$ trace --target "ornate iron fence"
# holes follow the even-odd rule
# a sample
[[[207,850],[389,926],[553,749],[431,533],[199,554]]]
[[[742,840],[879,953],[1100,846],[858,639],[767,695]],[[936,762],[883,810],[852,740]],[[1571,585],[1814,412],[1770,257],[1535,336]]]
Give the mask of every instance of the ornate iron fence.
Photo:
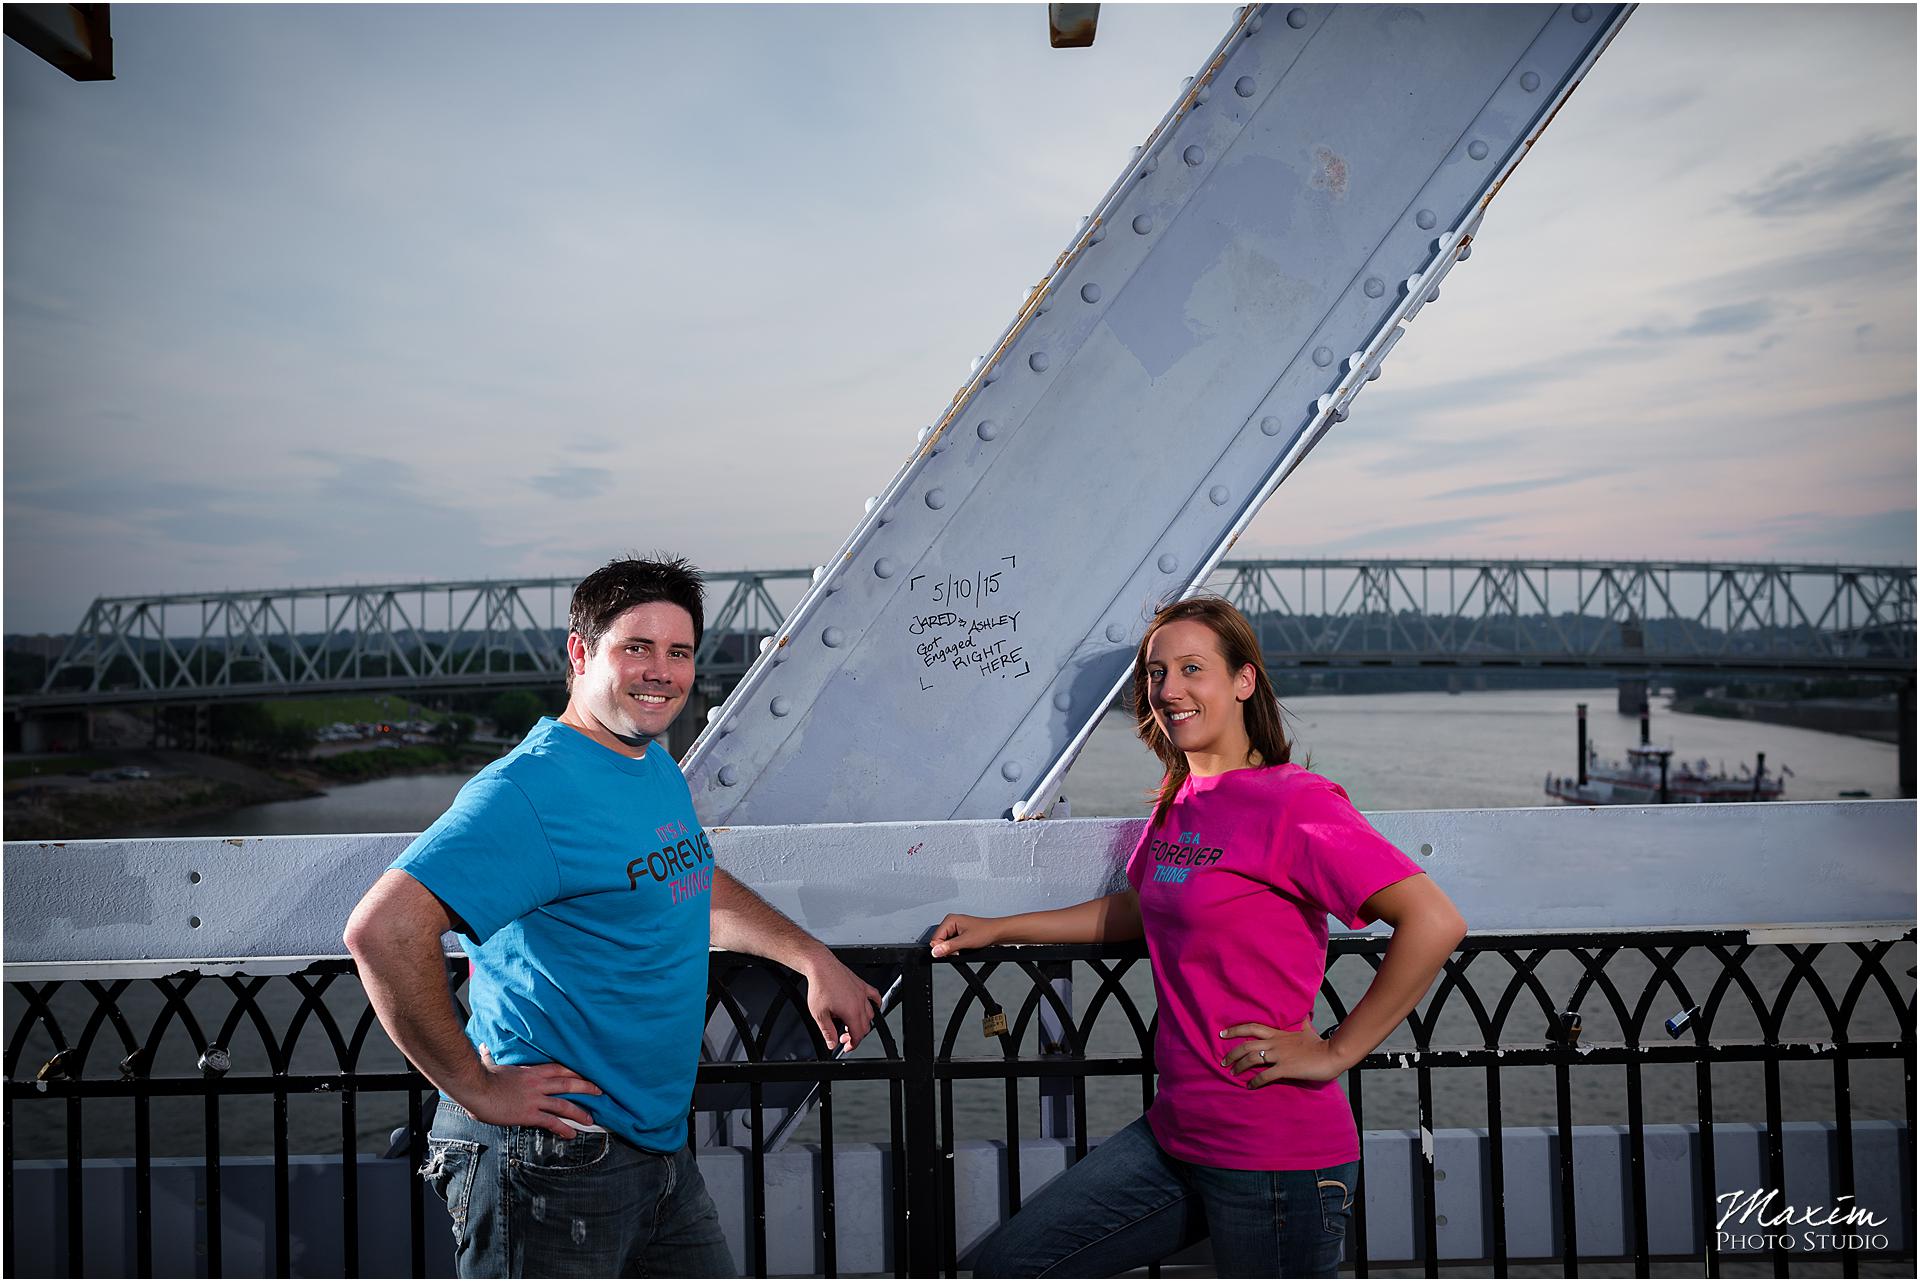
[[[1344,1082],[1368,1146],[1347,1257],[1356,1276],[1387,1267],[1505,1274],[1519,1266],[1660,1265],[1759,1260],[1783,1276],[1802,1258],[1839,1263],[1847,1274],[1913,1261],[1914,938],[1767,944],[1736,930],[1469,937],[1411,1020]],[[174,1273],[430,1273],[447,1267],[444,1218],[410,1173],[424,1160],[422,1112],[432,1093],[385,1039],[347,962],[321,960],[292,975],[68,979],[9,983],[4,1095],[6,1271]],[[779,1023],[806,1020],[798,980],[753,958],[713,955],[708,1009],[745,1049],[743,1061],[702,1063],[695,1125],[744,1109],[744,1144],[719,1152],[738,1174],[708,1181],[738,1216],[735,1243],[749,1272],[955,1274],[982,1233],[1032,1192],[1031,1171],[1070,1163],[1153,1093],[1152,1012],[1146,961],[1140,948],[999,948],[938,961],[908,946],[840,949],[849,964],[897,976],[896,1001],[857,1054],[835,1060],[779,1060]],[[1810,1188],[1873,1210],[1883,1223],[1819,1251],[1776,1243],[1760,1254],[1726,1251],[1713,1227],[1726,1180],[1750,1175],[1805,1202]],[[1383,939],[1335,939],[1322,1007],[1336,1023],[1381,963]],[[1619,1203],[1621,1230],[1601,1240],[1582,1195]],[[777,1124],[802,1091],[817,1095],[817,1109],[797,1130]],[[1727,1165],[1749,1138],[1760,1147],[1739,1173]],[[204,1205],[174,1213],[183,1188]],[[1813,1129],[1787,1114],[1821,1113]],[[1576,1110],[1606,1122],[1575,1126]]]

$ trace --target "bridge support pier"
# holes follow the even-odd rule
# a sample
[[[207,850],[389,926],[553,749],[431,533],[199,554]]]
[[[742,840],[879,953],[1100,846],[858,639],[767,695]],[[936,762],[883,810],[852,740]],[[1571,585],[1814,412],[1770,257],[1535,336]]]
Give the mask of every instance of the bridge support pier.
[[[1640,678],[1619,680],[1617,687],[1617,711],[1624,716],[1639,716],[1649,707],[1650,691],[1648,679]]]
[[[1906,798],[1916,798],[1916,764],[1915,685],[1911,682],[1901,682],[1896,685],[1897,695],[1896,728],[1898,739],[1898,764],[1900,796]]]

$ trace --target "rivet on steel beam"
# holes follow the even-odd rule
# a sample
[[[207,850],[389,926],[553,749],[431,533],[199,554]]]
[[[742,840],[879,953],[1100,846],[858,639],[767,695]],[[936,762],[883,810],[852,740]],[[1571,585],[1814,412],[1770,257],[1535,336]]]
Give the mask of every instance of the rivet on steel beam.
[[[1154,224],[1151,216],[1143,213],[1135,216],[1132,222],[1132,229],[1138,234],[1144,235],[1150,233]]]
[[[1255,80],[1250,76],[1242,76],[1236,80],[1234,87],[1237,95],[1244,98],[1252,96],[1257,86]]]
[[[231,1068],[231,1056],[228,1050],[219,1044],[210,1044],[198,1058],[198,1066],[204,1074],[218,1077],[226,1074]]]
[[[1470,258],[1472,250],[1472,245],[1470,241],[1462,244],[1457,255],[1457,261],[1463,262]]]
[[[1272,416],[1264,416],[1260,423],[1260,429],[1264,435],[1271,437],[1277,435],[1281,429],[1281,424],[1279,418]]]
[[[1054,695],[1052,701],[1054,707],[1060,711],[1068,711],[1072,708],[1073,700],[1071,692],[1067,690],[1061,690]]]
[[[1592,18],[1592,10],[1589,5],[1577,4],[1572,7],[1571,16],[1576,23],[1586,23]]]
[[[1201,85],[1195,94],[1195,102],[1199,105],[1204,105],[1209,101],[1212,87],[1210,83]]]
[[[1216,506],[1224,505],[1228,501],[1230,494],[1228,487],[1221,485],[1215,485],[1209,490],[1208,495],[1210,502]]]
[[[1530,93],[1536,91],[1540,84],[1540,76],[1529,70],[1521,75],[1519,82],[1523,90]]]
[[[759,649],[760,653],[765,654],[773,648],[774,644],[774,637],[770,636],[763,637],[759,643]]]
[[[790,700],[785,695],[774,697],[769,704],[769,711],[775,717],[783,717],[788,715],[791,707]]]
[[[1183,152],[1183,160],[1190,167],[1196,167],[1205,162],[1205,151],[1201,146],[1194,144],[1185,148]]]
[[[1347,359],[1345,367],[1349,373],[1358,370],[1364,362],[1364,352],[1353,352]]]
[[[976,428],[976,434],[981,441],[993,441],[999,433],[999,428],[996,422],[989,419],[980,421]]]
[[[869,496],[864,500],[863,511],[870,514],[878,504],[879,501],[878,496]]]
[[[709,708],[707,714],[707,721],[710,725],[721,720],[725,713],[724,700],[721,704],[717,704]]]
[[[1158,153],[1148,156],[1142,164],[1138,173],[1139,177],[1143,178],[1156,172],[1158,165]]]
[[[896,570],[896,564],[892,558],[883,556],[875,562],[873,567],[875,575],[883,579],[892,577]]]
[[[1245,30],[1250,34],[1257,33],[1263,25],[1263,15],[1261,11],[1256,9],[1246,24]]]
[[[717,777],[720,784],[726,787],[734,786],[738,778],[738,771],[732,764],[722,765],[718,772]]]
[[[1177,557],[1171,553],[1161,554],[1157,561],[1158,570],[1164,574],[1171,574],[1175,572],[1180,564]]]
[[[1381,376],[1382,372],[1382,366],[1377,365],[1367,373],[1366,381],[1370,382],[1378,380]]]
[[[811,578],[814,585],[819,583],[826,577],[827,573],[825,566],[818,566],[814,568]],[[930,429],[922,429],[925,431],[930,431]]]
[[[1017,781],[1022,775],[1023,769],[1019,762],[1007,761],[1002,764],[1000,771],[1002,778],[1009,782]]]
[[[844,640],[844,634],[839,627],[829,626],[822,631],[821,638],[823,644],[830,648],[838,648]]]
[[[1379,298],[1385,293],[1385,283],[1379,278],[1375,277],[1368,277],[1363,283],[1363,291],[1369,298]]]
[[[1031,369],[1037,373],[1045,372],[1049,368],[1050,359],[1047,353],[1043,351],[1032,353],[1027,360]]]
[[[970,362],[970,373],[977,373],[985,362],[985,355],[978,355]],[[921,438],[924,441],[926,432],[930,429],[923,428]]]
[[[944,507],[946,502],[946,497],[943,489],[935,487],[926,492],[925,503],[930,509],[938,510]]]
[[[1664,1026],[1670,1038],[1676,1038],[1691,1025],[1695,1018],[1700,1014],[1700,1009],[1696,1006],[1685,1008],[1665,1021]]]
[[[982,381],[984,385],[990,385],[999,378],[1000,366],[996,363],[987,369]]]
[[[1431,288],[1426,297],[1426,303],[1436,302],[1440,296],[1440,288],[1437,284]]]
[[[1088,243],[1091,245],[1097,245],[1104,240],[1106,233],[1106,226],[1103,222],[1100,226],[1096,227],[1090,236]]]
[[[1310,356],[1315,366],[1325,367],[1332,363],[1334,353],[1328,348],[1323,346],[1315,349]]]
[[[1305,9],[1297,7],[1289,10],[1287,17],[1288,25],[1295,29],[1303,28],[1306,24],[1308,17]]]
[[[1477,161],[1485,159],[1488,153],[1487,144],[1477,139],[1469,143],[1467,150],[1470,158]]]
[[[1125,630],[1119,623],[1110,623],[1105,630],[1105,635],[1110,643],[1118,643],[1125,639]]]
[[[1415,220],[1417,225],[1424,230],[1434,228],[1437,223],[1437,216],[1431,209],[1422,209],[1417,212]]]
[[[1102,294],[1100,286],[1096,283],[1089,283],[1081,287],[1080,295],[1084,301],[1090,304],[1098,302]]]

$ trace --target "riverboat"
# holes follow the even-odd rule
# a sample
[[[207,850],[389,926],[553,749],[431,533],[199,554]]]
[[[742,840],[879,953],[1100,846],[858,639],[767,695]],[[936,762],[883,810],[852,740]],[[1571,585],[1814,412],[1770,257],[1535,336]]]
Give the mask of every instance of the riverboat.
[[[1572,777],[1548,774],[1543,785],[1548,796],[1577,805],[1656,804],[1775,801],[1783,799],[1786,767],[1769,774],[1764,753],[1758,754],[1751,770],[1743,764],[1736,775],[1714,767],[1706,760],[1674,762],[1674,748],[1651,743],[1649,714],[1643,707],[1640,720],[1641,743],[1628,749],[1626,761],[1602,761],[1586,737],[1585,705],[1578,706],[1580,772]]]

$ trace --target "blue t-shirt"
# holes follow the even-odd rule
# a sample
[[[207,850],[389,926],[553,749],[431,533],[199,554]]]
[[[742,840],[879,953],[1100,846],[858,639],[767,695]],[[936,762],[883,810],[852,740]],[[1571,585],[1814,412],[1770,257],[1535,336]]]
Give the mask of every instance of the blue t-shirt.
[[[668,1153],[682,1147],[705,1017],[713,862],[708,839],[696,818],[685,779],[661,743],[634,759],[615,752],[552,719],[543,718],[514,750],[473,776],[448,810],[393,863],[440,898],[471,930],[468,1037],[501,1064],[559,1062],[601,1087],[602,1096],[572,1096],[602,1127],[646,1149]]]

